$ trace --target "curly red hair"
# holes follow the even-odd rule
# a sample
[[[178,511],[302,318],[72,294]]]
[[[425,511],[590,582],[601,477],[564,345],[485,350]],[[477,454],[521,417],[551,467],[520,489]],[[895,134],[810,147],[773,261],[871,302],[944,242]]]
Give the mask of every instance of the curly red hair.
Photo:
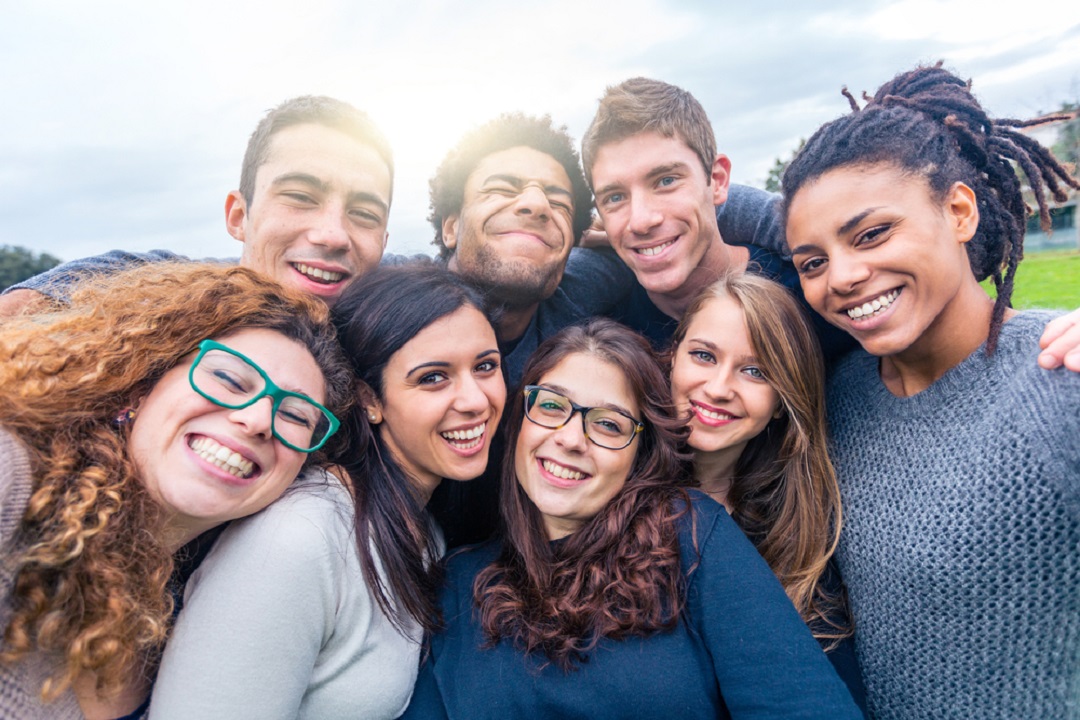
[[[166,637],[174,605],[168,587],[174,560],[154,535],[162,514],[143,486],[127,449],[127,429],[113,422],[119,412],[149,392],[161,376],[195,349],[200,340],[245,328],[274,329],[307,347],[325,375],[326,405],[333,413],[344,410],[351,395],[351,381],[323,304],[286,289],[248,269],[205,264],[173,263],[148,265],[89,280],[72,294],[71,306],[6,321],[0,341],[0,424],[29,448],[34,488],[19,529],[12,561],[17,569],[10,601],[12,615],[4,634],[2,661],[15,662],[32,651],[47,651],[62,657],[62,663],[41,689],[44,700],[56,698],[84,671],[94,672],[101,694],[115,693],[153,666]]]

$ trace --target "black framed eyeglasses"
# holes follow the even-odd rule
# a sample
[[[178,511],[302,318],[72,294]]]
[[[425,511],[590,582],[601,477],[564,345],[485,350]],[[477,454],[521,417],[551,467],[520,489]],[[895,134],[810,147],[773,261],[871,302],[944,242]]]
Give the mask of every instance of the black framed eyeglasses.
[[[316,452],[340,428],[340,422],[329,410],[305,395],[279,388],[257,364],[239,352],[221,343],[207,339],[199,343],[199,352],[189,370],[189,383],[197,393],[216,405],[230,409],[240,409],[250,406],[264,397],[270,397],[272,401],[272,435],[289,448],[304,453]]]
[[[580,413],[584,435],[593,443],[606,449],[619,450],[627,447],[644,428],[644,423],[623,412],[608,407],[587,407],[576,404],[564,395],[539,385],[529,385],[524,387],[525,415],[528,420],[539,426],[551,429],[563,428],[576,413]]]

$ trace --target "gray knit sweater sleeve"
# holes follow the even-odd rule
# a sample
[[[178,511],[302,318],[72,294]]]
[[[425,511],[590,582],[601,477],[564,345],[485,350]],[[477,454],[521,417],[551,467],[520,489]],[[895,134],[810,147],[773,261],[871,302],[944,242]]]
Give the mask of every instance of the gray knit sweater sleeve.
[[[1048,371],[1037,367],[1038,338],[1050,314],[1026,312],[1005,323],[996,354],[989,358],[981,348],[921,393],[903,399],[891,395],[878,378],[878,359],[858,350],[840,364],[829,383],[829,415],[844,509],[844,526],[837,558],[848,589],[856,625],[856,645],[874,718],[1037,718],[1048,720],[1080,717],[1080,376],[1063,369]]]

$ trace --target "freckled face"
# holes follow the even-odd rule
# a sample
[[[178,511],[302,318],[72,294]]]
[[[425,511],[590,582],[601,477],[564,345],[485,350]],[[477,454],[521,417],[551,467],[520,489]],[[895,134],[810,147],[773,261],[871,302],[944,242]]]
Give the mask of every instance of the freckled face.
[[[231,192],[226,202],[226,225],[231,235],[244,243],[241,264],[271,276],[280,283],[319,297],[333,306],[349,282],[377,266],[385,249],[392,180],[387,164],[374,149],[337,130],[319,124],[309,123],[285,128],[271,137],[268,156],[256,173],[252,201],[249,207],[238,190]]]
[[[521,429],[515,448],[515,469],[519,483],[541,514],[549,539],[558,539],[574,532],[599,513],[625,485],[640,441],[636,437],[629,446],[617,451],[598,446],[584,435],[580,414],[574,414],[563,427],[555,430],[539,426],[523,417]],[[621,369],[592,355],[572,353],[541,378],[538,384],[563,394],[577,404],[592,407],[611,407],[640,420],[639,406]]]
[[[397,461],[422,491],[430,494],[442,479],[470,480],[482,474],[487,465],[491,434],[496,430],[505,402],[506,390],[500,368],[500,358],[493,329],[484,315],[474,307],[464,306],[425,328],[392,355],[383,372],[383,397],[374,404],[380,420],[378,431]]]
[[[226,409],[195,393],[187,378],[195,353],[167,372],[139,404],[129,440],[129,449],[149,494],[166,510],[167,539],[182,544],[220,523],[249,515],[273,502],[298,475],[308,455],[286,447],[272,435],[270,397],[266,397],[243,409]],[[256,362],[281,388],[304,394],[319,403],[325,402],[323,374],[307,348],[275,331],[264,329],[244,329],[216,339]]]
[[[622,140],[603,145],[596,154],[592,170],[593,185],[596,190],[596,206],[613,248],[634,273],[638,281],[649,293],[675,293],[687,284],[694,270],[702,266],[708,252],[721,242],[715,219],[715,206],[726,201],[730,163],[725,156],[719,156],[707,177],[698,155],[679,137],[668,138],[654,132],[642,132]]]
[[[903,173],[888,165],[844,167],[828,172],[799,190],[790,203],[786,233],[806,299],[819,314],[857,339],[873,355],[888,356],[945,342],[971,320],[970,306],[959,300],[964,283],[975,283],[964,246],[978,227],[978,214],[971,191],[958,182],[943,201],[935,200],[925,179]]]
[[[460,214],[446,219],[443,224],[444,243],[455,252],[449,266],[473,283],[496,293],[497,299],[514,304],[536,302],[552,295],[560,282],[569,252],[574,243],[573,228],[574,205],[570,179],[562,165],[551,156],[529,147],[521,146],[493,153],[482,160],[469,176],[465,184],[463,205]]]
[[[710,299],[693,318],[683,339],[675,350],[672,363],[671,382],[673,401],[681,415],[689,415],[691,432],[687,443],[698,452],[719,453],[737,460],[749,441],[762,432],[779,409],[780,397],[765,378],[754,355],[741,306],[729,297]]]

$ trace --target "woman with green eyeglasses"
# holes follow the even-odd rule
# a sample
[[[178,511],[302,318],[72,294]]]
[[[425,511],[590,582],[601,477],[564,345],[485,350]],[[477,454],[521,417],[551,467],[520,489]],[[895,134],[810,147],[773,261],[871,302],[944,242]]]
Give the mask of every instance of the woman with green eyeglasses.
[[[433,636],[406,718],[633,718],[860,718],[860,711],[766,563],[721,506],[686,485],[677,448],[686,428],[672,409],[663,373],[646,340],[610,320],[569,328],[541,344],[524,370],[524,387],[511,412],[500,500],[505,537],[451,556],[441,600],[446,626]]]
[[[182,576],[178,572],[195,539],[225,522],[256,513],[279,498],[335,432],[335,413],[347,406],[351,383],[323,305],[290,292],[246,269],[198,265],[159,266],[135,269],[87,284],[74,295],[70,308],[6,321],[0,339],[0,623],[0,717],[111,718],[140,716],[171,624]]]

